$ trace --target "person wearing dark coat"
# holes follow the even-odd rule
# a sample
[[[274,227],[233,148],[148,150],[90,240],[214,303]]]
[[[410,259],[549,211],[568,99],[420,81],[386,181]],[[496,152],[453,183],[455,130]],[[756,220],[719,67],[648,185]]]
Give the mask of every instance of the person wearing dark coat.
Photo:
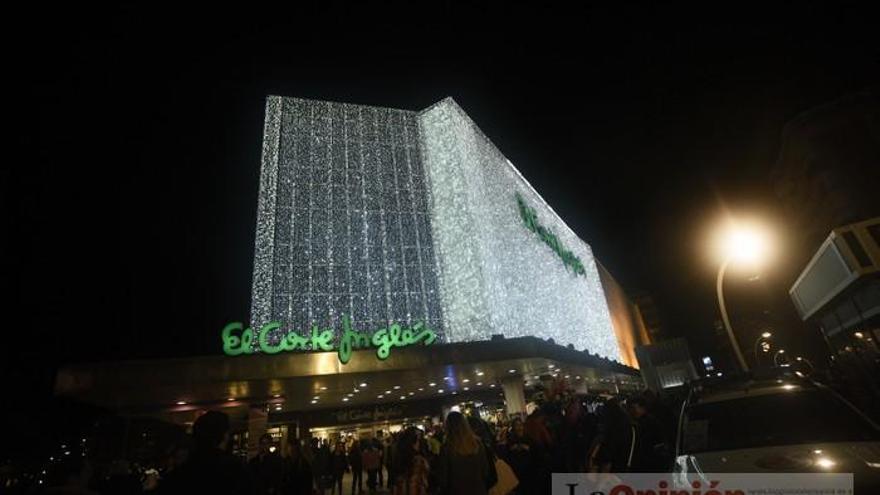
[[[629,417],[616,399],[610,399],[598,411],[598,430],[590,452],[590,461],[591,469],[597,472],[610,472],[617,473],[630,471],[632,458],[635,429]]]
[[[356,440],[349,449],[348,458],[352,474],[352,495],[359,494],[363,491],[363,466],[361,442]]]
[[[348,471],[349,466],[348,459],[343,442],[341,440],[336,443],[331,459],[331,471],[333,487],[330,493],[338,493],[338,495],[342,495],[343,483],[343,478],[346,471]]]
[[[299,440],[293,437],[288,437],[288,456],[284,461],[284,472],[282,488],[283,495],[312,495],[314,482],[312,467],[310,463],[303,453],[303,449]]]
[[[278,495],[280,491],[283,475],[283,461],[280,454],[272,451],[273,439],[268,433],[262,435],[259,441],[259,453],[249,461],[248,466],[252,480],[254,481],[254,491],[255,495]]]
[[[193,453],[183,465],[169,474],[159,485],[158,492],[163,495],[189,494],[198,493],[217,495],[246,495],[252,493],[252,484],[244,463],[226,451],[229,438],[229,419],[226,414],[216,411],[208,411],[195,421],[192,434],[195,445]]]
[[[630,470],[634,472],[656,473],[667,472],[672,468],[671,463],[669,443],[665,437],[663,425],[655,416],[648,411],[648,404],[644,398],[635,398],[628,401],[629,410],[635,424],[635,443]]]

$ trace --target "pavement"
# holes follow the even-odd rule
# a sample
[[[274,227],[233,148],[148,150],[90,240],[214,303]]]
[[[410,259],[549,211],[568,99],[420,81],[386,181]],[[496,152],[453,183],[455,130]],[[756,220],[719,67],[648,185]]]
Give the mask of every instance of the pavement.
[[[352,495],[352,473],[346,472],[343,478],[343,491],[342,495]],[[373,493],[378,494],[388,494],[392,492],[385,486],[379,488]],[[366,483],[366,472],[364,472],[363,479],[363,489],[362,494],[366,495],[370,493],[367,488]],[[324,492],[327,494],[332,495],[336,494],[335,490]],[[387,484],[387,472],[384,472],[385,477],[383,481]],[[358,491],[354,491],[354,495],[357,495]]]

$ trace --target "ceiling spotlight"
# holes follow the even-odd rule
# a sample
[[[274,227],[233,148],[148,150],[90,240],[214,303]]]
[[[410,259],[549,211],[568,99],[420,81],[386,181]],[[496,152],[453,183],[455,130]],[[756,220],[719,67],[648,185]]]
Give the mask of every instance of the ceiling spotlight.
[[[384,397],[384,395],[381,394],[376,397],[379,399],[385,398]]]
[[[470,380],[468,379],[463,379],[463,383],[469,383]]]
[[[494,383],[490,385],[490,388],[494,388],[496,387],[496,383],[495,385]]]
[[[469,391],[469,387],[464,387],[463,390],[465,391]]]
[[[350,401],[349,400],[349,398],[347,397],[345,397],[341,400],[344,402]]]
[[[409,392],[408,395],[410,395],[410,396],[414,395],[414,392]]]
[[[279,394],[275,394],[274,393],[273,398],[279,398],[282,396]]]
[[[511,369],[507,371],[510,373],[515,373],[516,371],[515,369]]]
[[[187,404],[186,401],[184,401],[180,400],[182,401],[177,401],[176,404],[179,405],[185,405]]]
[[[364,383],[360,383],[360,387],[367,387],[367,383],[363,382]]]
[[[483,376],[484,374],[485,373],[481,371],[477,371],[476,375],[479,376]]]
[[[424,391],[424,388],[420,387],[417,389],[420,391]]]
[[[482,382],[478,382],[477,385],[478,386],[482,386],[483,384]]]
[[[237,400],[233,397],[229,397],[228,399],[227,397],[227,401],[233,401]]]
[[[326,391],[327,389],[327,387],[325,386],[321,386],[320,389],[322,391]]]
[[[400,396],[400,400],[405,400],[406,398],[406,396]]]
[[[429,384],[430,387],[435,387],[436,385],[436,383],[434,382],[432,382],[430,383]]]
[[[443,378],[445,379],[443,380],[448,381],[452,379],[452,377],[447,376]]]
[[[440,394],[444,393],[444,390],[443,389],[438,389],[438,393],[442,393]]]
[[[385,394],[390,394],[391,392],[391,390],[387,390],[386,389]]]
[[[401,388],[399,385],[396,385],[392,388],[396,390],[397,390]]]
[[[311,403],[312,404],[316,404],[317,402],[316,400],[312,400]]]
[[[314,396],[313,400],[318,400],[321,398],[318,396]]]

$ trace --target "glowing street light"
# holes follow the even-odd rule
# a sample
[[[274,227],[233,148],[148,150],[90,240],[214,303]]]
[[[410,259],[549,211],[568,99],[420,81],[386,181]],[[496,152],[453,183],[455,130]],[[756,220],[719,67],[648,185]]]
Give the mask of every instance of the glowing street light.
[[[785,350],[784,349],[780,349],[774,354],[773,361],[774,365],[779,366],[779,360],[780,356],[784,356],[785,352]]]
[[[729,320],[723,295],[723,278],[729,264],[733,263],[739,265],[757,265],[766,257],[769,250],[767,238],[762,229],[754,225],[731,221],[728,225],[720,239],[720,249],[722,253],[722,262],[719,268],[716,287],[719,307],[724,325],[737,358],[743,370],[748,373],[749,369],[740,349]]]
[[[757,366],[760,362],[758,355],[758,346],[761,342],[765,342],[769,340],[774,335],[769,332],[764,332],[755,341],[755,365]]]

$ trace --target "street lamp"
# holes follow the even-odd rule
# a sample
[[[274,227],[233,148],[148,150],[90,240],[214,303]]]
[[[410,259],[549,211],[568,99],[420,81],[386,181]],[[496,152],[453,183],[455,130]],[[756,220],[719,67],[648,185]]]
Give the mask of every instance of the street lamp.
[[[778,361],[780,356],[784,355],[785,351],[784,349],[780,349],[775,353],[773,358],[773,362],[775,366],[779,366],[779,365]]]
[[[758,347],[761,342],[762,341],[770,339],[772,336],[772,332],[765,331],[756,339],[754,347],[755,361],[756,367],[759,363],[759,358]]]
[[[742,264],[757,264],[766,255],[767,249],[766,238],[758,227],[736,222],[730,222],[721,239],[721,246],[723,253],[723,260],[718,271],[717,282],[717,297],[722,319],[733,349],[743,371],[748,372],[749,368],[744,358],[732,329],[729,319],[723,295],[723,279],[729,263]]]
[[[796,361],[800,363],[806,363],[809,367],[810,369],[809,374],[813,374],[812,373],[815,369],[815,368],[811,361],[806,358],[799,356],[797,358],[796,356]]]

